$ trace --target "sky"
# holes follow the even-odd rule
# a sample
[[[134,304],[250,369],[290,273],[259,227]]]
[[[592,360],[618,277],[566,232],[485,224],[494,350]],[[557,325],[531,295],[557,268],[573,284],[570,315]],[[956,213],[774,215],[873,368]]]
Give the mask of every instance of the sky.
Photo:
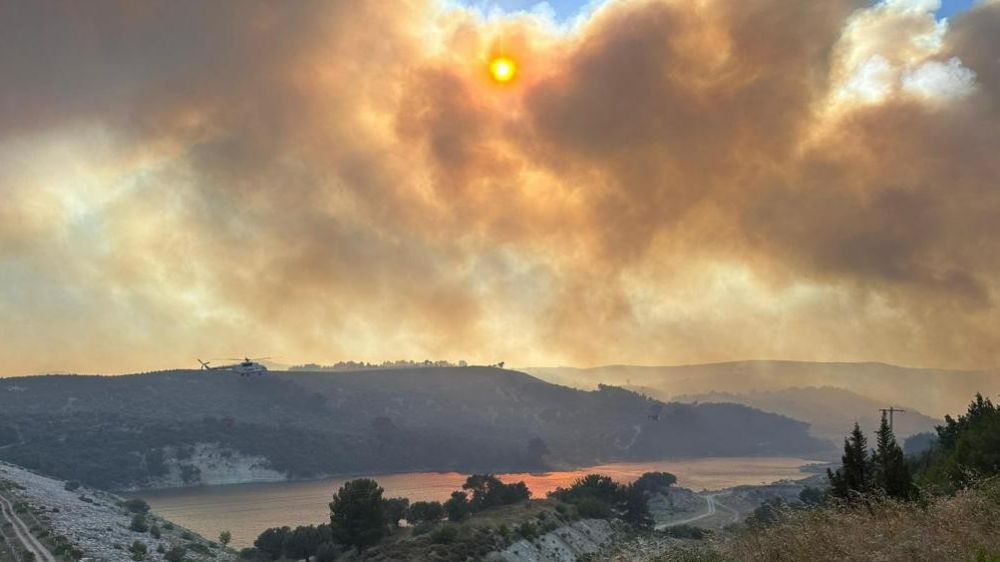
[[[564,21],[571,20],[590,11],[592,7],[602,4],[603,0],[549,0],[542,2],[535,0],[462,0],[461,4],[475,8],[485,13],[496,11],[511,13],[519,11],[545,10],[550,12],[559,20]],[[935,13],[938,18],[952,17],[972,7],[976,0],[939,0]],[[880,0],[875,0],[876,4]]]
[[[1000,366],[1000,95],[1000,1],[986,0],[969,7],[929,0],[826,0],[607,0],[582,11],[568,1],[540,10],[429,0],[137,4],[104,0],[93,2],[0,2],[0,374],[59,372],[121,373],[197,365],[196,358],[272,355],[285,363],[431,358],[514,365],[680,364],[758,358],[830,361],[881,361],[912,366],[986,368]],[[501,55],[516,61],[519,71],[509,84],[490,80],[489,61]]]

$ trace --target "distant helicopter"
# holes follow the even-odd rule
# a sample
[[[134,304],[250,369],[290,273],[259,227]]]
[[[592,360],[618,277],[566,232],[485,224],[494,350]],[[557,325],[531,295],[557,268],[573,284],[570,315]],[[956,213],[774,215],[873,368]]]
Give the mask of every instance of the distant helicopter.
[[[238,359],[227,359],[239,362],[231,364],[216,366],[211,366],[209,362],[198,360],[203,370],[227,370],[235,372],[241,376],[262,375],[268,371],[267,367],[258,362],[270,358],[268,357],[263,357],[252,359],[248,358]]]

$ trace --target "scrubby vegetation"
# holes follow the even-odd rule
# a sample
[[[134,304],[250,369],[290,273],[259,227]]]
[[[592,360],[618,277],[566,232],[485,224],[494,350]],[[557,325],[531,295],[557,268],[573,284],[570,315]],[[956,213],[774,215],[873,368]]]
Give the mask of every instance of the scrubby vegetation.
[[[530,500],[531,494],[524,482],[505,483],[492,474],[473,474],[445,503],[421,501],[410,504],[405,498],[384,498],[382,488],[372,479],[358,479],[347,482],[334,495],[330,505],[330,523],[314,526],[268,528],[256,539],[254,548],[241,551],[241,558],[262,562],[283,559],[304,559],[312,557],[318,562],[327,562],[352,551],[363,559],[394,560],[478,560],[490,552],[501,550],[518,540],[532,540],[580,518],[614,518],[632,522],[634,529],[647,528],[651,522],[646,504],[647,495],[664,491],[677,480],[669,473],[648,473],[629,485],[620,484],[605,476],[595,474],[582,478],[569,488],[554,492],[546,500]],[[592,503],[601,507],[593,514],[586,507]],[[400,518],[407,519],[407,526],[399,527]]]

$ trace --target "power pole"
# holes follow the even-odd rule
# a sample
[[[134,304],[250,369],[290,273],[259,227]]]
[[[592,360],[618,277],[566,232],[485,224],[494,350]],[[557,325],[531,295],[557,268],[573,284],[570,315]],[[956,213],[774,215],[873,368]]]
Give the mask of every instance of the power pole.
[[[878,410],[882,413],[883,417],[888,415],[890,428],[892,431],[893,427],[893,414],[896,412],[906,412],[902,409],[896,409],[895,407],[891,407],[887,409],[882,409]]]

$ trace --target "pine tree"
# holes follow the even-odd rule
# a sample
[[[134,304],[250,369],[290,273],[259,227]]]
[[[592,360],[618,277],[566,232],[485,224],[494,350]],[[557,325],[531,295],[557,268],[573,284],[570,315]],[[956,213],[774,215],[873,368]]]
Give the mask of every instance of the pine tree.
[[[835,472],[828,470],[828,475],[831,485],[831,494],[835,497],[846,499],[852,499],[869,493],[872,487],[871,462],[868,455],[867,440],[856,422],[854,429],[845,441],[842,459],[842,467]]]
[[[876,450],[872,460],[874,486],[893,498],[907,499],[913,496],[914,488],[904,454],[897,442],[892,429],[888,422],[886,414],[883,413],[880,427],[877,434]]]
[[[385,522],[383,490],[373,479],[357,479],[345,483],[334,495],[330,504],[331,516],[331,528],[334,538],[341,544],[355,546],[360,550],[377,543],[388,531]]]

